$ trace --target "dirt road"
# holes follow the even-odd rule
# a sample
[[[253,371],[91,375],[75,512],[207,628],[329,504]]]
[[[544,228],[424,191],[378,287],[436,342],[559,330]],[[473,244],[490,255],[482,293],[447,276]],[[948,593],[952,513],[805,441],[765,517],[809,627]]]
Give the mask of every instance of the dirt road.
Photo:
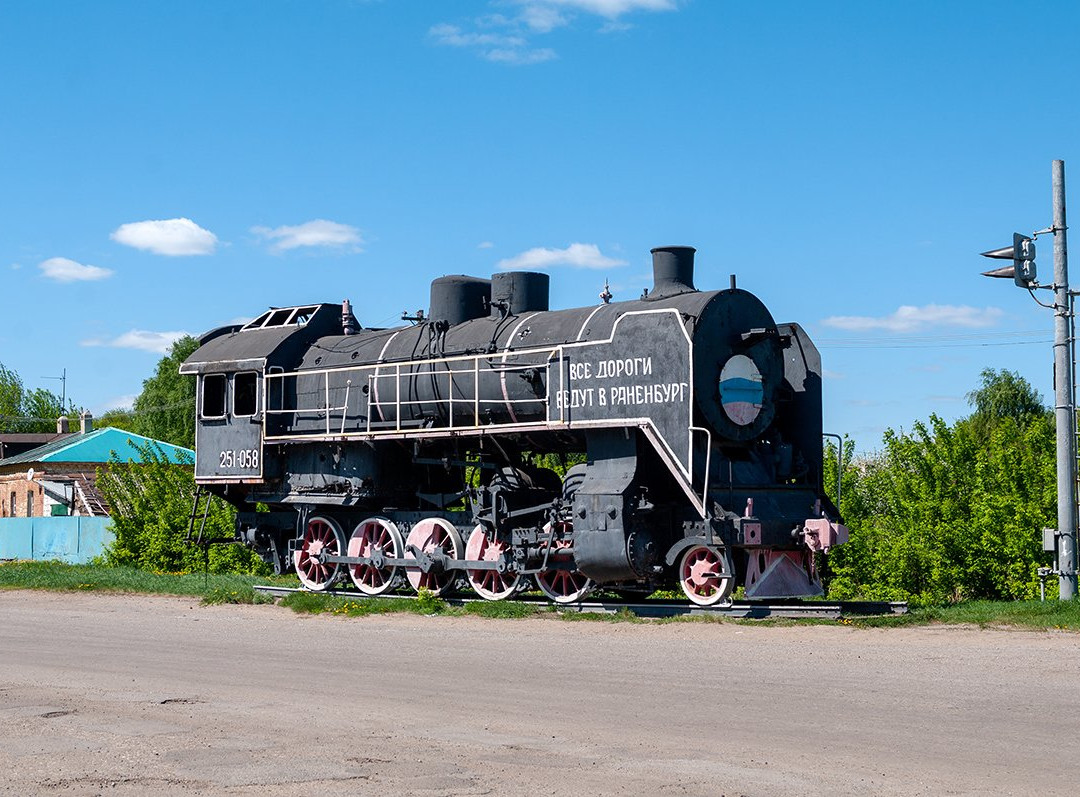
[[[186,599],[2,591],[0,614],[0,792],[13,794],[528,795],[1028,794],[1075,794],[1075,775],[1058,762],[1080,760],[1078,735],[1058,732],[1080,715],[1080,635],[952,629],[861,630],[828,626],[764,628],[724,624],[643,625],[396,616],[357,619],[299,616],[275,606],[201,607]]]

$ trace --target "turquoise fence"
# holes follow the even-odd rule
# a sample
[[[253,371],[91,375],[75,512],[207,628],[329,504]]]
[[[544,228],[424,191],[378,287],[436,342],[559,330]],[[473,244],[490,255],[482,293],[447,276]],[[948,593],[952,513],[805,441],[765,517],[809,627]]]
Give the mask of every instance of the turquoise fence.
[[[0,518],[0,560],[9,559],[59,560],[69,563],[84,563],[101,554],[106,544],[112,541],[111,517],[37,517],[33,518]]]

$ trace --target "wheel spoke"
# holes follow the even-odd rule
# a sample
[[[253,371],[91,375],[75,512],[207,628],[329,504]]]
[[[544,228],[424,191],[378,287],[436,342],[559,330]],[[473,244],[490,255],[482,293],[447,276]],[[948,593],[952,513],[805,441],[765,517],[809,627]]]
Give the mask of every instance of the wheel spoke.
[[[384,518],[375,517],[364,520],[354,528],[348,546],[348,556],[371,558],[380,552],[387,558],[394,556],[387,549],[396,551],[400,533],[392,522]],[[397,567],[388,565],[378,569],[372,562],[349,565],[348,572],[355,586],[363,593],[369,595],[380,595],[390,590],[393,585]]]
[[[329,588],[337,578],[341,567],[340,563],[319,561],[325,556],[339,556],[344,549],[344,540],[339,529],[332,521],[319,517],[314,517],[309,520],[299,541],[299,547],[294,551],[293,560],[294,568],[303,585],[309,590],[320,591]]]
[[[514,595],[520,583],[521,577],[513,573],[501,573],[493,569],[467,570],[467,577],[473,589],[479,596],[489,600],[502,600]],[[498,562],[505,550],[505,545],[501,540],[489,538],[484,528],[478,524],[470,534],[465,552],[465,558],[470,561],[490,563]]]
[[[724,551],[701,545],[697,545],[686,551],[682,556],[678,570],[680,585],[685,595],[694,603],[701,605],[712,605],[726,598],[734,587],[734,576]]]

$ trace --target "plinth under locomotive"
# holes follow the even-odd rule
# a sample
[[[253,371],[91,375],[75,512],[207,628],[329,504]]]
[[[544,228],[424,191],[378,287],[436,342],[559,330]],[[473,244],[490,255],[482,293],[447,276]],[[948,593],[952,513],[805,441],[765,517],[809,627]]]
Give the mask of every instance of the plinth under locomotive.
[[[547,274],[503,271],[490,279],[448,276],[433,281],[429,314],[395,329],[364,329],[346,302],[271,309],[248,324],[212,330],[180,369],[197,377],[196,482],[239,507],[236,539],[253,546],[279,573],[294,569],[307,589],[326,590],[345,577],[370,596],[410,587],[439,594],[469,584],[480,596],[497,601],[535,586],[556,602],[576,602],[597,588],[640,593],[678,584],[690,600],[703,606],[725,601],[739,584],[750,598],[820,595],[816,557],[848,536],[822,486],[821,368],[819,354],[797,323],[777,324],[763,303],[745,290],[698,291],[693,284],[694,248],[654,248],[654,285],[639,300],[549,311]]]

